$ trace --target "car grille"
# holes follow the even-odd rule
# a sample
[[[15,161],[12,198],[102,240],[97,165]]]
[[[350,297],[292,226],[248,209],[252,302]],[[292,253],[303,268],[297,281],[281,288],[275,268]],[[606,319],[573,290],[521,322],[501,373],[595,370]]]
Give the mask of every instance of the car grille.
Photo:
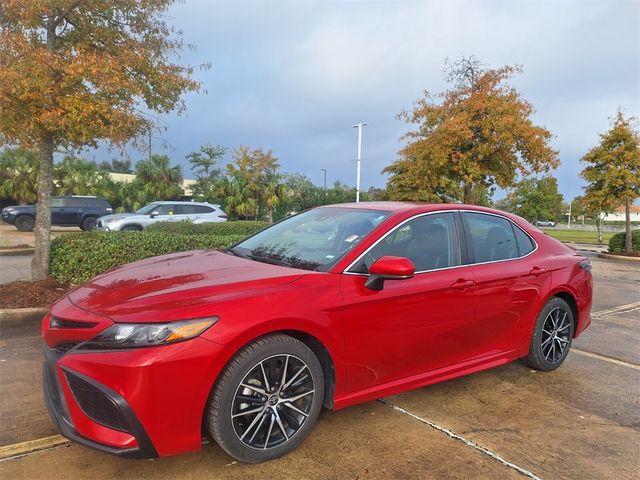
[[[129,426],[121,410],[115,401],[99,388],[77,376],[65,370],[66,378],[76,400],[84,413],[94,421],[107,427],[131,434]]]
[[[52,317],[49,325],[53,328],[83,329],[89,329],[94,327],[98,324],[94,322],[86,322],[70,320],[63,319],[56,317]]]
[[[97,228],[102,228],[103,224],[102,226],[102,222],[103,221],[99,220],[97,222]]]
[[[65,355],[68,351],[72,349],[80,343],[78,342],[66,342],[68,343],[63,343],[58,345],[53,349],[57,356],[61,356]]]

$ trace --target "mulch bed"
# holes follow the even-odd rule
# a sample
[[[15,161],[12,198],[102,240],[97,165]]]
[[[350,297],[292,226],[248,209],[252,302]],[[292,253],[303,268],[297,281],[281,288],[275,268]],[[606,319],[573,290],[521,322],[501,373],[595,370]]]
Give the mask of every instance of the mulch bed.
[[[70,286],[50,278],[36,282],[24,281],[16,281],[0,285],[0,309],[30,308],[35,307],[49,307],[70,289]]]

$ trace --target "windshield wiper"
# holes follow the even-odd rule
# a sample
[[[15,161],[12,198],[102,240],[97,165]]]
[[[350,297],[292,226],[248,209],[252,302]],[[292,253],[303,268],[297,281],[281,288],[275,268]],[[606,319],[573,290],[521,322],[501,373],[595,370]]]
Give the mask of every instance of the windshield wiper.
[[[249,259],[254,259],[249,255],[245,254],[233,249],[234,248],[229,248],[225,250],[225,254],[226,253],[242,258]]]

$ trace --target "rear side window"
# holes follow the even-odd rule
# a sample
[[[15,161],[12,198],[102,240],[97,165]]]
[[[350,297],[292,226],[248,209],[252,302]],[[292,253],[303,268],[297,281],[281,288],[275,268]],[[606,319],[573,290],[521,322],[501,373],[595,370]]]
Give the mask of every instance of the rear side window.
[[[520,256],[524,256],[530,253],[535,249],[535,245],[530,237],[522,230],[518,226],[514,225],[513,228],[515,235],[516,240],[519,253]]]
[[[205,214],[213,212],[215,210],[211,207],[209,207],[201,205],[195,205],[193,206],[194,210],[194,213],[201,214]]]
[[[76,207],[74,208],[82,207],[86,207],[87,202],[86,199],[78,198],[66,198],[68,199],[64,199],[64,206],[67,207]]]
[[[174,214],[179,215],[191,214],[195,213],[194,208],[195,207],[191,205],[179,204],[175,204]]]
[[[473,213],[465,212],[464,215],[470,231],[471,243],[475,256],[475,263],[481,263],[516,258],[518,257],[518,248],[511,222],[504,218],[497,216],[478,213]]]
[[[111,204],[106,200],[101,198],[96,198],[92,199],[88,199],[89,206],[95,208],[111,208]]]

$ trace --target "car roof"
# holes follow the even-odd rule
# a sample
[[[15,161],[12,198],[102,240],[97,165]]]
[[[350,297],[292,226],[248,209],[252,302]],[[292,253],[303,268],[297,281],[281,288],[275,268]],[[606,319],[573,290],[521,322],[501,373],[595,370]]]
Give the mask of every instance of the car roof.
[[[392,201],[372,201],[370,202],[346,203],[320,206],[315,208],[329,207],[363,209],[389,211],[394,213],[409,212],[417,213],[442,210],[473,210],[491,212],[499,212],[503,214],[507,213],[489,208],[475,205],[456,203],[428,203],[414,202]]]
[[[148,203],[147,205],[156,204],[174,204],[195,205],[199,205],[215,207],[220,207],[220,205],[218,204],[214,204],[206,202],[183,201],[174,201],[168,200],[170,201],[156,201]]]

